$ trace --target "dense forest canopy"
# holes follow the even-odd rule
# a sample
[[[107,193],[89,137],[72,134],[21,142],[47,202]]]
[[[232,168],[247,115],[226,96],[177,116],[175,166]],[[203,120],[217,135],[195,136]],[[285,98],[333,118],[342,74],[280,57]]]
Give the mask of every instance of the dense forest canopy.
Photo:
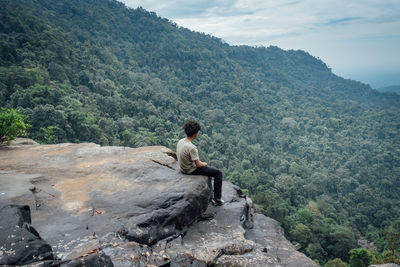
[[[174,149],[177,141],[183,137],[182,124],[189,118],[199,119],[203,127],[197,143],[202,160],[223,170],[226,178],[246,189],[265,214],[278,220],[284,228],[287,236],[303,252],[322,263],[335,258],[349,261],[349,250],[359,247],[356,240],[361,236],[376,243],[378,253],[389,249],[384,228],[400,229],[400,95],[380,93],[364,84],[336,76],[322,61],[303,51],[285,51],[277,47],[231,46],[217,38],[188,30],[141,8],[131,9],[114,0],[0,0],[0,106],[18,109],[29,118],[31,138],[45,143],[66,142],[94,142],[104,145],[119,145],[135,147],[149,145],[164,145]]]
[[[392,85],[394,86],[390,86],[377,89],[380,92],[392,93],[396,93],[400,95],[400,85]]]

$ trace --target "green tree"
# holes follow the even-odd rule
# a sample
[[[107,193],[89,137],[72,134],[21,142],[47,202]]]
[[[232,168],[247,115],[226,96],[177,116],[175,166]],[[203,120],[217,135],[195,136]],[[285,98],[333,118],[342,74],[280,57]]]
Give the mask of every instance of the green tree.
[[[391,250],[386,250],[382,252],[383,263],[393,263],[400,264],[400,259],[395,251],[394,257]]]
[[[347,266],[349,265],[344,262],[339,258],[335,258],[335,259],[329,261],[323,266],[326,267],[349,267]]]
[[[58,139],[56,135],[55,135],[58,130],[59,132],[60,128],[57,126],[49,126],[47,127],[41,127],[40,130],[41,133],[44,141],[48,144],[53,144],[58,142]]]
[[[394,222],[394,228],[392,225],[386,228],[385,230],[387,243],[390,253],[385,252],[384,261],[387,263],[395,263],[399,262],[397,258],[396,257],[396,248],[400,240],[400,230],[398,230],[400,225],[399,221],[400,220],[396,221],[396,225]]]
[[[353,267],[365,267],[369,266],[373,258],[373,257],[372,253],[368,250],[364,248],[360,248],[358,249],[354,249],[350,250],[349,254],[350,256],[350,266]]]
[[[306,251],[307,255],[313,259],[317,259],[320,262],[325,262],[327,254],[327,252],[323,249],[319,243],[310,243],[307,247],[305,251]]]
[[[311,222],[313,216],[311,212],[308,210],[304,209],[300,209],[297,214],[298,220],[302,223],[306,224]]]
[[[308,243],[312,236],[311,230],[305,225],[301,223],[299,223],[291,230],[290,234],[294,240],[298,242],[303,246],[304,246]]]
[[[356,241],[355,236],[351,229],[349,228],[337,225],[333,225],[327,237],[329,241],[329,245],[327,247],[328,252],[334,257],[340,258],[347,261],[349,256],[347,252],[356,246]]]
[[[21,114],[19,110],[4,108],[0,108],[0,143],[12,140],[18,137],[27,136],[27,130],[32,126],[24,121],[28,118],[25,115]]]

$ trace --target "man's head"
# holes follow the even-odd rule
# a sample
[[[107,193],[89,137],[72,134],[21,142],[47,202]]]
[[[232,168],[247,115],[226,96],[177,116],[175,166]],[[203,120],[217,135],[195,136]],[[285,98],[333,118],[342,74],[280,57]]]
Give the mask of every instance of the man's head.
[[[199,132],[201,128],[199,123],[195,120],[187,120],[183,127],[185,132],[187,136],[188,137],[192,137]]]

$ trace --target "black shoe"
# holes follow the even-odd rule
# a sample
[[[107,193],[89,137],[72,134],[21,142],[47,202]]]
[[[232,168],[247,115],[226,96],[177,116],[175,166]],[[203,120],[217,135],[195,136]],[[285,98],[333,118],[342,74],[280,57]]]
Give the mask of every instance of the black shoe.
[[[221,206],[225,203],[224,202],[221,198],[221,200],[218,200],[214,198],[214,199],[211,200],[212,204],[215,206]]]

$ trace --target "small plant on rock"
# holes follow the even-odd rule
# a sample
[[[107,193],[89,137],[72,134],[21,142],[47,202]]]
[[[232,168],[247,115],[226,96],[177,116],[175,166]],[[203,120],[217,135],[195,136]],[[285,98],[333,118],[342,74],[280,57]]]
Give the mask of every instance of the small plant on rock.
[[[27,131],[32,125],[25,123],[26,117],[25,115],[21,114],[19,110],[11,109],[2,107],[0,110],[0,143],[7,142],[14,139],[17,137],[27,136]]]

